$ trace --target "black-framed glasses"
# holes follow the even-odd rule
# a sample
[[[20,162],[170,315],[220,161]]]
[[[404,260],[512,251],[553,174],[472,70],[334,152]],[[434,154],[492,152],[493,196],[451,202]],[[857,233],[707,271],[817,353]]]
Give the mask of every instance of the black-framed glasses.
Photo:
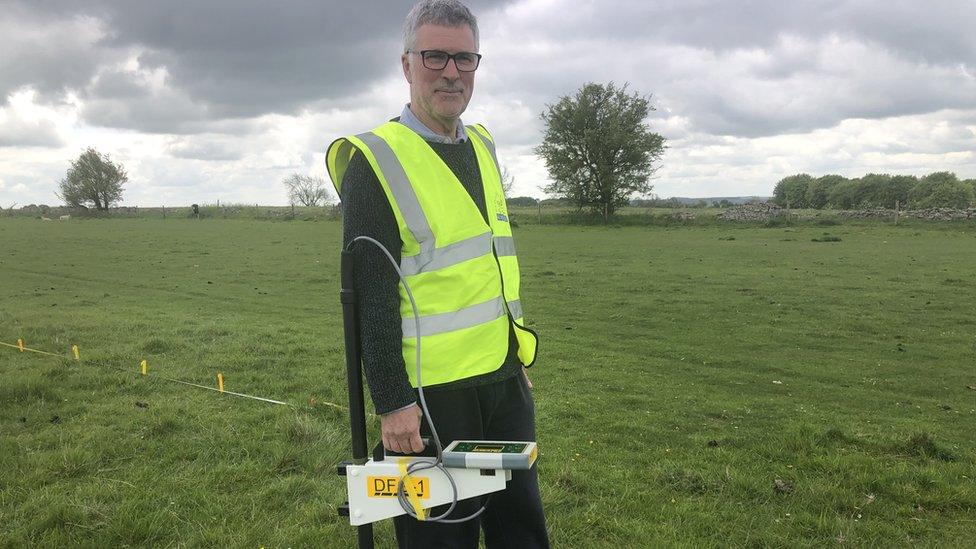
[[[459,72],[473,72],[478,68],[482,55],[471,52],[459,52],[455,54],[450,54],[441,50],[424,50],[420,51],[408,50],[408,53],[418,53],[422,58],[424,67],[433,70],[441,70],[445,69],[449,61],[453,59],[456,67]]]

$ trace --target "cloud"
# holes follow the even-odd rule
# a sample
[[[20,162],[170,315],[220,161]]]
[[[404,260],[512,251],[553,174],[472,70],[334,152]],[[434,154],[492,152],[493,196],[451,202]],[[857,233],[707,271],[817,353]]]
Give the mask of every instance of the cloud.
[[[541,109],[587,82],[629,82],[632,90],[654,95],[649,125],[670,141],[655,183],[660,195],[768,194],[777,179],[794,171],[858,173],[889,170],[918,173],[943,167],[976,177],[976,35],[969,28],[976,15],[972,0],[949,0],[923,6],[906,0],[813,0],[806,2],[679,0],[486,0],[470,2],[481,23],[483,60],[466,123],[484,122],[497,138],[499,159],[516,174],[516,193],[537,195],[547,176],[533,149],[542,137]],[[280,179],[295,171],[324,176],[323,151],[334,137],[360,132],[397,115],[409,95],[398,66],[401,22],[413,1],[358,3],[318,0],[295,0],[271,3],[252,0],[134,4],[127,0],[6,0],[0,22],[0,152],[1,200],[52,202],[53,189],[71,159],[91,145],[123,162],[131,177],[125,200],[138,204],[227,201],[286,203]]]
[[[886,31],[852,24],[847,18],[863,13],[846,3],[831,3],[847,15],[841,16],[815,3],[734,3],[693,2],[684,4],[619,2],[609,9],[605,3],[586,2],[554,19],[554,1],[526,1],[491,19],[496,35],[487,35],[483,78],[479,85],[492,96],[518,97],[536,113],[560,95],[572,94],[585,82],[629,82],[636,91],[655,94],[657,105],[687,119],[696,130],[717,135],[756,137],[831,127],[849,117],[881,118],[938,111],[947,108],[976,108],[976,39],[959,23],[940,30],[924,23],[926,47],[916,52],[896,40],[896,30],[918,18],[917,10],[885,18]],[[940,21],[953,11],[948,6],[933,18]],[[932,49],[933,42],[943,45]]]
[[[830,126],[850,116],[885,117],[964,107],[976,101],[976,37],[965,23],[976,19],[976,5],[962,0],[930,6],[921,18],[916,4],[905,1],[717,2],[582,1],[525,0],[518,2],[472,2],[472,8],[480,15],[486,56],[479,84],[496,106],[524,121],[523,109],[537,116],[543,105],[589,81],[631,82],[635,89],[651,94],[702,132],[756,137]],[[352,4],[347,2],[297,1],[271,4],[254,0],[218,0],[174,6],[163,3],[133,5],[125,0],[99,0],[83,3],[55,0],[43,3],[14,2],[2,28],[10,33],[0,43],[16,53],[0,65],[0,79],[7,91],[31,85],[46,98],[56,90],[76,89],[84,105],[81,115],[88,124],[150,132],[190,134],[218,131],[213,126],[273,114],[299,115],[308,108],[346,108],[396,71],[401,20],[412,2]],[[526,130],[514,138],[520,142],[539,132]]]
[[[13,112],[12,114],[0,114],[0,147],[33,147],[56,148],[63,145],[64,141],[59,134],[55,124],[49,120],[25,120]]]
[[[54,103],[60,101],[66,90],[82,88],[101,64],[114,60],[118,54],[112,49],[98,46],[98,42],[105,36],[106,30],[103,22],[92,16],[81,14],[66,16],[55,13],[46,14],[36,11],[33,4],[4,2],[3,13],[0,17],[0,51],[4,52],[0,59],[0,105],[5,104],[11,94],[25,88],[35,89],[44,101]]]
[[[803,171],[817,176],[835,172],[852,178],[869,172],[920,175],[942,170],[954,171],[962,177],[976,176],[976,126],[966,127],[959,122],[971,118],[973,111],[946,110],[931,113],[876,119],[849,119],[833,127],[804,132],[758,138],[725,137],[718,139],[702,134],[691,134],[672,141],[658,176],[655,192],[663,196],[719,196],[734,187],[736,194],[769,196],[777,180]]]
[[[167,152],[174,157],[178,158],[211,161],[221,161],[240,160],[243,155],[239,144],[232,144],[220,136],[212,135],[199,135],[188,138],[182,138],[170,144],[167,148]]]
[[[201,130],[201,123],[207,119],[207,108],[194,100],[181,90],[168,86],[166,82],[167,77],[165,69],[158,69],[154,71],[138,68],[131,70],[106,70],[97,75],[85,92],[80,115],[86,123],[97,126],[132,129],[153,133],[193,133]]]
[[[191,133],[209,131],[203,121],[250,118],[272,113],[296,114],[312,102],[354,97],[399,64],[401,23],[412,2],[399,2],[395,9],[388,3],[359,3],[301,0],[271,3],[254,0],[214,0],[184,3],[177,8],[168,3],[142,3],[137,6],[126,0],[99,0],[85,3],[58,1],[41,3],[14,2],[10,27],[26,22],[35,32],[34,46],[64,43],[53,51],[25,47],[18,50],[20,62],[16,67],[0,67],[0,80],[20,86],[29,85],[45,92],[69,89],[79,90],[87,105],[83,117],[91,124],[155,132]],[[160,85],[147,89],[139,75],[104,70],[109,61],[136,54],[141,70],[164,71],[167,77]],[[472,2],[473,8],[488,9],[495,1]],[[64,78],[57,78],[60,69],[71,69]],[[74,41],[59,39],[64,34],[75,37]]]
[[[22,92],[8,97],[8,104],[0,109],[0,147],[30,147],[53,148],[61,147],[64,143],[57,124],[57,113],[35,105],[36,93],[32,92]]]

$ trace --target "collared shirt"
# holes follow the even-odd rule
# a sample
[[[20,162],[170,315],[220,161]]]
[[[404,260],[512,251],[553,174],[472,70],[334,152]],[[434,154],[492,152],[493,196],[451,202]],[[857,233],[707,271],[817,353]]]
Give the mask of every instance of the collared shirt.
[[[467,139],[467,135],[462,121],[458,118],[455,138],[451,138],[435,132],[428,127],[413,114],[408,103],[404,108],[400,116],[399,122],[407,127],[428,141],[440,143],[453,144],[464,143]]]

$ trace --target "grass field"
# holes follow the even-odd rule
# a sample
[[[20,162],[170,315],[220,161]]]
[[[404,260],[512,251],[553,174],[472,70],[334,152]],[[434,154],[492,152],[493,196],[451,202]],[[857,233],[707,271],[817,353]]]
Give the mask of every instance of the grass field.
[[[527,317],[542,338],[538,365],[533,369],[541,454],[538,468],[554,547],[908,545],[970,547],[976,534],[976,227],[969,225],[879,225],[755,228],[729,226],[612,228],[524,225],[517,230]],[[352,547],[355,532],[334,513],[345,492],[334,466],[349,455],[346,414],[324,403],[345,403],[337,265],[340,226],[337,222],[115,219],[56,222],[4,217],[0,222],[0,340],[68,355],[72,343],[81,349],[81,362],[0,348],[0,546],[127,546]],[[228,389],[287,401],[297,408],[239,399],[163,381],[162,375],[211,386],[220,370]],[[392,529],[385,523],[377,529],[378,547],[392,546]],[[141,359],[149,360],[149,377],[138,375]]]

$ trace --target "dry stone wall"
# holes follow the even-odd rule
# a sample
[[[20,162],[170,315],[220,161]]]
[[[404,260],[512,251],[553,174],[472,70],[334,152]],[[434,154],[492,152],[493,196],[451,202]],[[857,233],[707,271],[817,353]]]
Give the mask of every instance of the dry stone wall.
[[[919,219],[935,221],[946,221],[972,219],[976,219],[976,208],[961,209],[943,208],[931,208],[916,210],[905,210],[898,212],[889,209],[855,210],[841,211],[838,215],[845,218],[854,219],[893,219],[897,213],[900,218],[909,219]]]
[[[770,203],[758,203],[756,204],[745,204],[728,208],[725,212],[718,214],[717,218],[725,220],[736,221],[765,221],[785,215],[785,210],[774,204]]]
[[[761,203],[757,204],[746,204],[732,207],[716,216],[720,219],[734,221],[766,221],[787,215],[788,211],[772,203]],[[901,219],[918,219],[935,221],[976,220],[976,208],[961,209],[943,208],[929,208],[931,209],[903,210],[897,213]],[[836,212],[839,217],[849,219],[895,219],[896,210],[884,209],[865,209],[863,210],[848,210]],[[810,214],[807,210],[804,214]]]

